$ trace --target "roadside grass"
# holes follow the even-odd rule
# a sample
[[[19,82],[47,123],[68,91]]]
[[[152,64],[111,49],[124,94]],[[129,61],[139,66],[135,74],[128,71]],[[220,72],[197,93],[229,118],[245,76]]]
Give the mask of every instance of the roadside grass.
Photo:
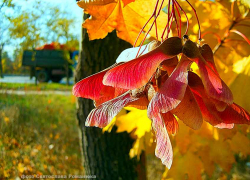
[[[40,83],[36,85],[35,84],[21,83],[0,83],[0,89],[13,90],[22,90],[26,91],[31,90],[41,91],[52,90],[69,91],[71,91],[73,86],[74,85],[67,85],[56,83]]]
[[[75,103],[76,99],[72,96],[50,95],[27,95],[23,96],[4,94],[0,94],[0,179],[21,177],[21,175],[70,175],[68,174],[82,175],[83,171],[81,161],[81,156],[78,132],[78,125],[75,116]]]

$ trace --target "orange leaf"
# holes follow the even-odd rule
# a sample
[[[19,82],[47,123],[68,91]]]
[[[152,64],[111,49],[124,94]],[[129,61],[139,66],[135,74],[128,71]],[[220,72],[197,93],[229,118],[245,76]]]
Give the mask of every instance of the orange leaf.
[[[107,34],[115,30],[116,30],[118,37],[129,42],[133,44],[138,34],[143,26],[152,14],[155,4],[156,0],[138,0],[132,3],[130,3],[134,0],[105,0],[101,1],[101,0],[86,2],[83,0],[77,3],[79,6],[84,9],[84,12],[91,15],[89,19],[85,20],[83,27],[87,29],[88,34],[90,40],[106,38]],[[160,15],[157,19],[158,33],[161,34],[166,24],[167,15],[164,13],[160,13]],[[152,28],[152,30],[150,33],[151,36],[155,37],[155,28]],[[146,26],[145,31],[149,30],[151,23],[154,21],[150,21],[149,25]],[[144,37],[140,36],[139,42]]]

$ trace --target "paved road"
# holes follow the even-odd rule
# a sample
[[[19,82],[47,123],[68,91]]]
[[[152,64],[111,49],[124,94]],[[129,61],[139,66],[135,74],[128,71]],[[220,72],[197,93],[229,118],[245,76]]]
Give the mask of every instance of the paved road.
[[[6,83],[31,83],[35,84],[35,80],[34,76],[31,80],[29,76],[22,76],[8,75],[4,75],[4,78],[0,78],[0,84],[1,82]],[[61,84],[66,84],[66,78],[63,78],[60,83]],[[70,78],[70,84],[74,84],[73,78]],[[52,83],[51,81],[47,83]]]
[[[72,92],[70,91],[63,91],[53,90],[39,91],[31,90],[27,91],[23,90],[12,90],[0,89],[0,93],[3,94],[8,94],[25,95],[30,95],[34,94],[38,95],[49,94],[53,94],[64,95],[68,96],[72,94]],[[35,84],[35,78],[30,79],[30,77],[28,76],[19,76],[9,75],[5,75],[4,78],[0,78],[0,83],[24,83]],[[60,83],[61,84],[66,84],[66,78],[63,78]],[[73,78],[70,78],[70,84],[73,84]],[[47,83],[52,83],[51,81]]]
[[[31,90],[27,91],[21,90],[1,90],[0,88],[0,94],[8,94],[23,95],[34,95],[32,94],[39,95],[44,95],[55,94],[60,95],[69,96],[73,93],[70,91],[57,91],[59,90],[51,91],[39,91]]]

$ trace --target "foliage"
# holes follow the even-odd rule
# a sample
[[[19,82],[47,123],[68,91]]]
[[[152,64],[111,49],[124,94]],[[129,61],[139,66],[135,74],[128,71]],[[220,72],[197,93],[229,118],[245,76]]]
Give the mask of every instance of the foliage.
[[[120,0],[116,1],[117,0],[107,0],[105,1],[100,0],[96,1],[89,1],[87,2],[83,1],[79,1],[78,4],[80,7],[84,9],[85,13],[90,14],[93,18],[88,19],[84,22],[83,27],[87,29],[89,36],[90,40],[104,38],[107,34],[111,32],[115,29],[118,37],[129,42],[133,44],[137,36],[145,22],[150,17],[154,7],[155,1],[149,0],[124,1]],[[166,14],[159,17],[157,22],[160,27],[161,31],[163,31],[165,19],[167,18]],[[151,27],[147,26],[146,29],[147,30]],[[152,31],[153,36],[154,31]]]
[[[79,142],[77,123],[74,117],[75,111],[75,98],[71,96],[49,95],[33,95],[19,96],[15,95],[1,94],[0,97],[0,173],[0,179],[14,179],[20,177],[23,175],[61,175],[76,174],[81,175],[83,171],[81,164],[81,156]]]
[[[71,16],[69,11],[64,11],[55,6],[52,6],[49,4],[44,3],[38,0],[37,0],[32,3],[33,6],[27,7],[21,6],[21,12],[16,12],[10,16],[9,21],[10,19],[10,25],[9,29],[10,33],[10,37],[20,40],[21,44],[19,45],[24,49],[30,49],[35,48],[43,44],[55,41],[58,41],[62,43],[67,43],[71,41],[76,39],[72,33],[72,29],[74,28],[75,19]]]
[[[237,126],[230,130],[217,129],[208,124],[204,123],[201,129],[196,131],[189,129],[179,121],[180,125],[180,129],[177,135],[171,137],[173,143],[174,153],[174,163],[172,168],[163,174],[163,179],[249,179],[250,140],[249,127],[245,126]],[[250,36],[249,26],[249,2],[244,0],[232,2],[228,0],[216,1],[206,1],[190,0],[190,3],[194,5],[200,21],[203,40],[201,43],[207,43],[214,48],[215,62],[222,78],[231,88],[235,97],[235,102],[239,104],[250,111],[249,103],[250,99],[247,95],[249,91],[249,57],[250,47],[247,43]],[[155,1],[137,1],[128,3],[123,9],[123,1],[117,1],[108,0],[104,1],[81,1],[77,4],[87,12],[92,17],[84,22],[83,27],[87,29],[91,40],[96,39],[104,38],[107,34],[115,29],[119,37],[133,44],[140,30],[153,12]],[[143,150],[147,151],[155,145],[152,141],[152,134],[148,135],[149,131],[148,124],[149,120],[146,115],[146,113],[139,110],[133,110],[125,115],[122,111],[104,130],[109,130],[114,123],[118,126],[118,131],[126,131],[131,132],[131,136],[137,139],[132,150],[131,156],[138,155]],[[189,20],[189,37],[194,41],[198,40],[196,36],[199,32],[197,21],[193,11],[186,2],[180,1],[180,5],[187,13]],[[166,15],[162,11],[156,24],[158,24],[163,18],[166,22]],[[185,17],[181,17],[183,30],[185,30],[187,23]],[[173,35],[177,36],[176,25],[171,28]],[[153,28],[150,33],[151,39],[155,38],[155,32]],[[132,9],[136,9],[136,12],[127,13]],[[157,26],[159,31],[162,32],[162,26]],[[144,33],[150,28],[147,24]],[[192,67],[195,71],[197,67]],[[140,17],[146,17],[145,19]]]
[[[3,54],[2,52],[2,64],[3,72],[8,73],[12,73],[14,72],[13,63],[9,57],[7,53],[8,52],[4,52]]]
[[[249,160],[250,155],[249,144],[250,146],[249,132],[250,128],[248,126],[244,125],[233,127],[235,128],[231,130],[223,129],[217,129],[206,123],[202,127],[199,131],[195,131],[187,128],[184,124],[180,123],[180,130],[178,134],[173,138],[173,142],[177,145],[174,148],[174,159],[173,166],[166,174],[165,172],[165,177],[176,179],[203,179],[201,178],[209,179],[211,178],[216,179],[226,177],[229,179],[235,178],[240,179],[248,179],[249,177],[250,167],[246,164]],[[240,165],[243,167],[236,167]]]
[[[9,24],[5,21],[9,21],[6,19],[8,18],[4,12],[5,9],[8,8],[14,8],[15,6],[12,1],[13,0],[4,0],[0,2],[0,48],[4,48],[2,46],[4,45],[8,38],[6,38],[6,36]]]

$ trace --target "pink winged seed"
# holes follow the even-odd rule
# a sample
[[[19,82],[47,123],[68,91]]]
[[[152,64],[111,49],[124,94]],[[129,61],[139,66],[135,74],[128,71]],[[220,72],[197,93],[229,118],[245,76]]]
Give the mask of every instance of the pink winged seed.
[[[181,39],[176,37],[172,37],[163,42],[162,44],[153,50],[148,53],[141,56],[123,64],[117,66],[117,67],[113,68],[106,73],[103,80],[103,84],[105,85],[127,89],[131,89],[130,90],[142,87],[144,85],[147,83],[162,61],[167,60],[165,59],[170,59],[180,53],[182,48],[182,44]]]
[[[191,128],[196,130],[200,128],[203,122],[203,119],[201,111],[199,106],[189,86],[186,89],[185,95],[184,96],[181,102],[175,109],[171,110],[171,113],[175,114],[178,118],[184,122],[184,124],[185,124]]]
[[[136,56],[138,52],[139,48],[140,47],[133,47],[131,48],[125,49],[125,50],[121,52],[121,53],[116,60],[116,63],[127,62],[133,60]],[[142,46],[140,51],[141,53],[141,55],[143,55],[149,52],[149,46],[152,43],[147,44]]]
[[[112,120],[121,110],[121,109],[129,103],[135,101],[139,99],[137,98],[135,98],[130,95],[130,90],[122,95],[104,103],[100,105],[91,111],[87,118],[86,122],[85,123],[86,126],[93,126],[97,127],[102,128],[108,125]]]
[[[154,115],[158,112],[160,112],[165,113],[177,107],[177,106],[182,100],[184,96],[188,82],[187,78],[188,74],[187,70],[191,62],[191,61],[185,59],[185,57],[182,57],[182,58],[175,70],[174,70],[170,76],[159,89],[159,90],[150,102],[148,109],[149,111],[149,117],[151,117],[153,112]]]
[[[203,46],[202,44],[201,50],[201,54],[202,56],[206,61],[210,67],[211,67],[215,74],[217,74],[219,77],[219,74],[216,67],[213,56],[214,56],[213,53],[213,52],[209,45],[208,44],[204,44]]]
[[[233,96],[229,88],[228,87],[221,79],[209,66],[205,64],[205,62],[200,59],[199,58],[196,62],[199,68],[202,81],[204,85],[206,91],[210,96],[211,97],[217,100],[222,101],[226,103],[232,104],[233,102]]]
[[[189,85],[192,89],[193,90],[200,94],[203,98],[208,96],[208,95],[205,91],[204,86],[202,82],[202,81],[198,75],[194,73],[189,71],[188,76],[188,83]],[[210,102],[215,105],[216,109],[219,111],[224,111],[228,104],[224,102],[220,101],[210,97],[208,97]]]
[[[92,99],[94,100],[99,98],[100,97],[100,93],[101,91],[104,87],[103,82],[102,84],[103,77],[108,70],[108,69],[105,70],[90,76],[84,79],[83,79],[74,85],[72,92],[74,96],[79,97],[85,98]]]
[[[204,119],[212,125],[219,128],[229,128],[229,129],[233,128],[233,124],[250,124],[250,114],[245,110],[241,107],[235,103],[232,104],[227,106],[225,110],[221,112],[216,109],[214,104],[211,102],[211,98],[210,98],[205,94],[203,93],[204,89],[200,89],[199,91],[194,90],[194,94],[202,113]]]
[[[198,103],[201,110],[202,115],[204,120],[211,124],[212,125],[216,127],[218,124],[220,127],[221,128],[226,128],[229,126],[222,126],[226,124],[224,123],[223,123],[221,119],[215,116],[213,112],[212,112],[207,108],[208,104],[210,106],[214,106],[213,104],[209,103],[207,97],[203,96],[203,98],[200,96],[199,96],[197,92],[194,92],[194,93],[196,100]],[[204,101],[206,101],[206,105],[205,103]],[[214,109],[215,111],[217,110],[215,109]]]
[[[163,121],[162,117],[160,113],[158,113],[153,117],[152,118],[152,126],[155,132],[156,136],[156,146],[155,153],[157,157],[161,159],[162,163],[169,169],[171,167],[173,159],[173,153],[171,143],[168,134],[167,130]]]
[[[203,50],[201,47],[202,54],[201,54],[200,50],[195,43],[189,40],[184,44],[182,52],[191,60],[194,61],[198,65],[202,81],[204,85],[206,91],[209,96],[217,100],[222,101],[226,103],[231,104],[233,103],[233,96],[230,90],[227,86],[221,79],[218,74],[214,65],[213,59],[211,57],[210,52],[211,54],[209,47],[208,49],[206,44],[203,48]],[[203,53],[204,57],[202,56]],[[212,67],[209,66],[212,65]]]
[[[172,134],[176,134],[179,128],[179,125],[175,117],[171,112],[166,112],[168,113],[163,113],[161,114],[163,119],[168,132]]]
[[[246,124],[250,125],[250,114],[243,108],[235,103],[234,103],[230,105],[222,112],[217,112],[218,117],[220,117],[223,121],[223,123],[230,124],[234,123],[237,124]]]

